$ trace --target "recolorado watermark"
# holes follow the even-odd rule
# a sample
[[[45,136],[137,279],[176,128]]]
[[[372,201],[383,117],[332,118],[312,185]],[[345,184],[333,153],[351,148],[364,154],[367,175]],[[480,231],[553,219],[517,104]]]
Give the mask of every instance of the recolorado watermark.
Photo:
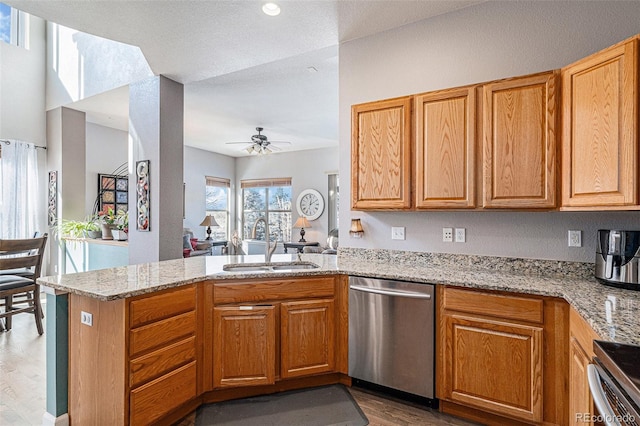
[[[602,415],[600,414],[596,415],[589,413],[576,413],[575,418],[576,422],[593,423],[591,422],[606,423],[611,423],[615,420],[623,424],[632,424],[636,422],[636,419],[634,415],[627,413],[623,415]]]

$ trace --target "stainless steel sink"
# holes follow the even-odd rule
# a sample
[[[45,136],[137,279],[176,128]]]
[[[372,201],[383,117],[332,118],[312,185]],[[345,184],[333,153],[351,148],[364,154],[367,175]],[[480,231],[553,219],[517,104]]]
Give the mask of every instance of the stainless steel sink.
[[[319,265],[311,262],[305,262],[299,261],[297,262],[275,262],[271,263],[233,264],[229,264],[223,265],[223,270],[230,272],[275,272],[299,270],[319,269]]]

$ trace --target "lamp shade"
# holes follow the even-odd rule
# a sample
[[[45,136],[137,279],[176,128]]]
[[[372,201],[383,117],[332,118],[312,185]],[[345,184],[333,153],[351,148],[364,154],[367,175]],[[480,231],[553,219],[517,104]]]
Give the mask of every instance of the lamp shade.
[[[307,217],[300,216],[302,217],[298,217],[298,218],[293,226],[295,228],[310,228],[311,226],[309,222],[306,218]]]
[[[362,226],[361,221],[360,219],[351,219],[351,225],[349,233],[352,237],[357,238],[361,238],[364,233],[364,230]]]
[[[219,226],[214,217],[210,215],[206,215],[202,222],[201,221],[200,226]]]

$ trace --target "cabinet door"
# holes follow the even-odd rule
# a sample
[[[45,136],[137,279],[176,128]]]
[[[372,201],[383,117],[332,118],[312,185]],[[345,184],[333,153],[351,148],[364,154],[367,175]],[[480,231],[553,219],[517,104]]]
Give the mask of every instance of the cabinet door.
[[[570,375],[569,379],[570,383],[570,402],[569,406],[570,416],[570,424],[577,426],[584,426],[585,422],[582,418],[585,414],[593,413],[593,405],[587,377],[587,367],[591,361],[574,336],[571,336],[570,343]]]
[[[251,386],[269,384],[273,384],[275,380],[275,306],[264,306],[246,306],[214,307],[214,329],[213,342],[214,364],[213,369],[214,387]]]
[[[505,80],[483,85],[483,205],[487,208],[554,208],[556,201],[556,128],[557,106],[556,85],[557,75],[555,71],[542,74]]]
[[[333,299],[289,302],[281,304],[281,378],[287,378],[335,371],[335,341],[336,337],[334,303]]]
[[[637,164],[638,110],[638,41],[634,39],[593,55],[567,67],[562,70],[563,98],[563,130],[562,173],[563,177],[562,206],[617,206],[638,204],[638,168]]]
[[[416,195],[415,208],[475,208],[475,168],[476,100],[475,93],[476,87],[472,86],[417,95],[415,99],[416,122],[415,169]]]
[[[408,209],[411,205],[410,190],[411,171],[411,97],[400,98],[352,106],[352,127],[351,176],[352,208],[357,210],[376,209]]]
[[[474,407],[517,419],[533,422],[542,421],[543,411],[542,403],[543,331],[541,327],[516,324],[510,322],[449,314],[444,315],[446,349],[444,363],[443,388],[444,398],[470,407]]]

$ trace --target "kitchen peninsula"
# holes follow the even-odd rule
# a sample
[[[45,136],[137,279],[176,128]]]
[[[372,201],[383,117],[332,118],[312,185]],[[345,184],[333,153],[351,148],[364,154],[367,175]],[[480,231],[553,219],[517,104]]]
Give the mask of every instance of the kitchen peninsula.
[[[118,424],[137,424],[152,421],[172,422],[194,410],[200,403],[282,390],[287,386],[300,387],[332,382],[350,383],[347,374],[347,276],[354,275],[439,284],[439,289],[464,288],[480,293],[545,298],[572,307],[602,339],[640,345],[640,319],[634,314],[640,306],[640,293],[603,286],[591,277],[590,265],[565,262],[343,248],[337,256],[306,254],[301,259],[319,265],[317,269],[229,272],[223,270],[224,264],[263,262],[263,256],[208,256],[121,267],[78,274],[40,278],[40,284],[69,299],[69,416],[75,425],[85,419],[108,420]],[[243,341],[228,339],[226,326],[251,334],[257,341],[251,373],[243,377],[220,370],[220,364],[246,374],[245,366],[233,364],[230,354],[236,354]],[[298,327],[315,327],[322,331],[310,350],[313,365],[296,365],[306,354],[282,353],[283,340],[297,338],[291,331]],[[275,255],[272,262],[291,262],[298,258],[294,255]],[[92,326],[81,324],[81,310],[92,315]],[[569,340],[563,328],[559,340]],[[561,409],[557,409],[563,419],[570,417]],[[157,398],[163,401],[162,410],[158,410]]]

